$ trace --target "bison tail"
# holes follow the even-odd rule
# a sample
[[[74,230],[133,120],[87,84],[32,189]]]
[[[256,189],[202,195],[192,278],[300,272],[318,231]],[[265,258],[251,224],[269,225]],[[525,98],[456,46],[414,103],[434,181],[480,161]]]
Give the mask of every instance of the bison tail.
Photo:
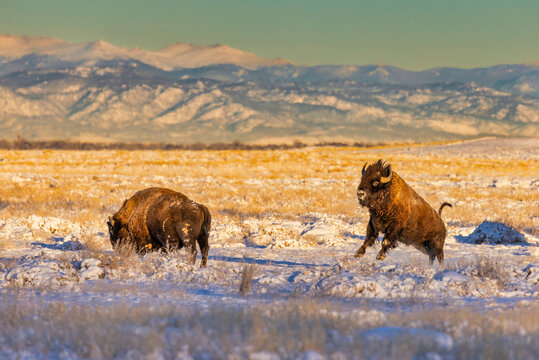
[[[445,202],[442,204],[441,205],[438,211],[438,214],[441,216],[442,211],[444,207],[449,206],[447,207],[452,207],[452,204],[448,203],[449,202]]]
[[[211,215],[209,211],[206,206],[201,205],[201,207],[204,213],[204,219],[201,230],[201,231],[207,240],[208,239],[211,227]]]

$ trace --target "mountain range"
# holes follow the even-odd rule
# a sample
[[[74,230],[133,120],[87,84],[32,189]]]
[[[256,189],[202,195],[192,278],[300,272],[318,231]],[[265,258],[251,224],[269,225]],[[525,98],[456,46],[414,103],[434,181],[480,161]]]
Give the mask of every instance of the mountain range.
[[[0,138],[13,138],[18,135],[28,139],[70,139],[100,141],[135,141],[140,142],[203,143],[239,141],[260,143],[339,141],[387,142],[444,140],[486,136],[524,136],[539,137],[539,67],[537,63],[505,65],[474,69],[438,68],[415,72],[385,65],[354,66],[350,65],[301,66],[282,59],[267,59],[222,45],[202,46],[178,42],[158,51],[121,48],[105,42],[71,43],[59,39],[39,37],[0,36]]]

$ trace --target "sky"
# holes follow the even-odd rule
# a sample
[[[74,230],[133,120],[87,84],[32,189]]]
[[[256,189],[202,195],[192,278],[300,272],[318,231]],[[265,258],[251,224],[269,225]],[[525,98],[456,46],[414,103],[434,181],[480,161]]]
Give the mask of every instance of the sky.
[[[268,58],[282,58],[301,65],[340,64],[364,65],[369,64],[387,64],[410,70],[419,70],[444,66],[468,68],[507,64],[535,62],[539,60],[539,0],[533,0],[271,0],[195,0],[191,1],[93,0],[0,0],[0,34],[49,36],[73,42],[83,42],[101,39],[118,46],[157,50],[178,41],[201,45],[222,44]]]

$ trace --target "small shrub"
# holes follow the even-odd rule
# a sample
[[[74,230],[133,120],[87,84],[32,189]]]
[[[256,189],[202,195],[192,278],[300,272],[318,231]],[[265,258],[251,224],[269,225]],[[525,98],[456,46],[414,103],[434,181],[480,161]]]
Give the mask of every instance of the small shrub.
[[[240,284],[239,290],[241,296],[246,296],[251,292],[252,288],[254,273],[255,269],[255,265],[251,264],[246,264],[243,268]]]

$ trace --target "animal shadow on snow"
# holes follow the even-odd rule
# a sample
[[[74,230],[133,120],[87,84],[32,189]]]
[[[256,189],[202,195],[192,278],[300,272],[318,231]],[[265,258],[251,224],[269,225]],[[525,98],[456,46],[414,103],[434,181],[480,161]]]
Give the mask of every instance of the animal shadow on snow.
[[[222,261],[236,263],[254,264],[261,265],[269,265],[292,266],[319,267],[328,266],[328,264],[324,264],[304,263],[288,261],[278,260],[262,259],[258,259],[251,257],[233,257],[218,255],[208,256],[209,261],[211,259],[219,261]]]
[[[469,236],[457,235],[455,237],[456,241],[460,243],[471,244],[480,244],[514,246],[531,246],[526,240],[524,235],[515,229],[505,224],[497,222],[483,221]]]
[[[358,235],[351,233],[347,231],[343,233],[343,237],[348,238],[346,239],[351,239],[359,241],[364,240],[365,240],[365,236],[363,235]]]
[[[71,251],[75,251],[84,249],[84,246],[77,240],[71,240],[65,241],[65,238],[61,237],[53,237],[54,243],[50,244],[45,243],[41,242],[34,242],[30,244],[33,246],[45,248],[52,250]]]

